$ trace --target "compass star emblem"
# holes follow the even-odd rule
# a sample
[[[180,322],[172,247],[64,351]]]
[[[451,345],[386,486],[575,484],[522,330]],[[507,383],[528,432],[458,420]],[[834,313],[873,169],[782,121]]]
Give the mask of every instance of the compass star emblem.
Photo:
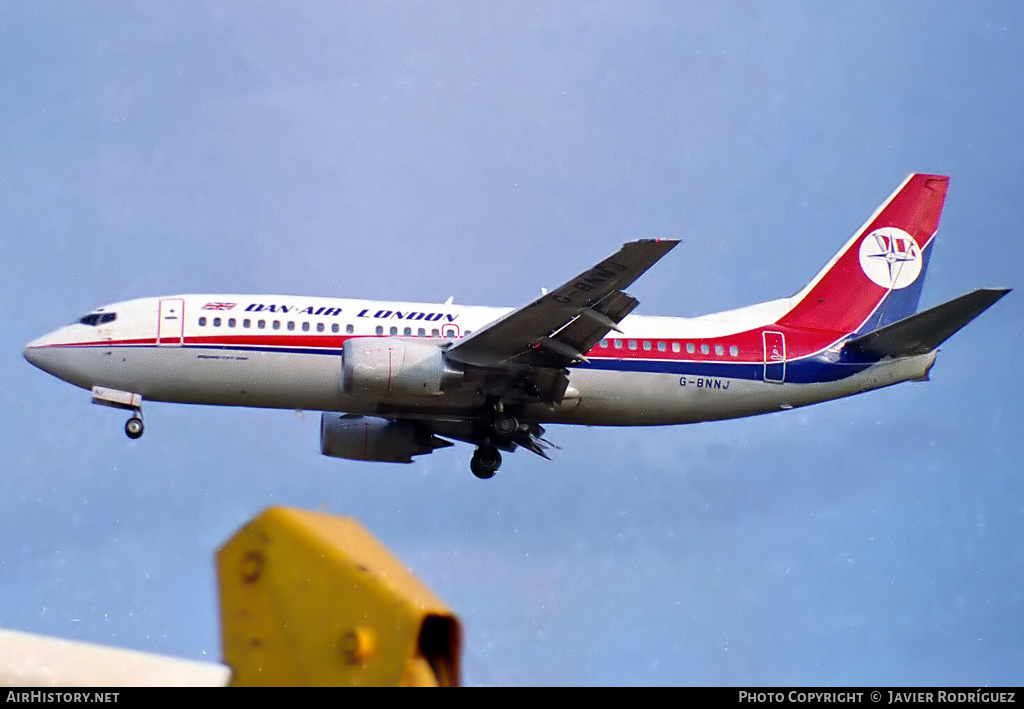
[[[913,283],[920,273],[922,266],[921,249],[910,234],[896,227],[885,227],[871,232],[862,240],[860,248],[860,264],[865,274],[874,282],[883,287],[893,289],[902,289]]]

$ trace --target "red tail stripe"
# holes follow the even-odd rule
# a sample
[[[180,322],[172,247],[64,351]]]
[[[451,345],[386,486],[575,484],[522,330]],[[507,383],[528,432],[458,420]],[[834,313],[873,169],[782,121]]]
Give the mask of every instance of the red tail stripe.
[[[860,232],[828,270],[797,305],[778,321],[778,326],[818,330],[844,334],[857,330],[877,307],[890,291],[869,279],[861,267],[859,260],[859,246],[863,238],[875,230],[884,227],[897,227],[909,233],[923,251],[936,232],[948,185],[948,177],[933,175],[913,175],[899,191]]]

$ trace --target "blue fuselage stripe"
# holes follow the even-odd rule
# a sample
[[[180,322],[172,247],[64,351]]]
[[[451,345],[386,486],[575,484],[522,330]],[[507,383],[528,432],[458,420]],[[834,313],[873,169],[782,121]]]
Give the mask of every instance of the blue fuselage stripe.
[[[716,377],[759,381],[764,379],[765,367],[763,362],[728,363],[716,362],[697,362],[669,360],[592,359],[589,364],[581,364],[579,368],[587,368],[611,371],[657,373]],[[872,363],[854,363],[836,362],[816,357],[785,362],[784,381],[792,383],[812,383],[837,381],[853,375],[867,368]]]

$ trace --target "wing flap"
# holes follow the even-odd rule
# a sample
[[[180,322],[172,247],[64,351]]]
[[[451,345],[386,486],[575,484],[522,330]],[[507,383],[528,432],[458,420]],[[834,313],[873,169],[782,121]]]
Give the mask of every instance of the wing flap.
[[[638,301],[623,291],[677,244],[678,240],[641,240],[627,243],[617,252],[558,288],[472,334],[449,349],[446,357],[463,364],[489,368],[522,365],[538,367],[564,367],[579,362],[585,353],[637,306]]]
[[[587,352],[612,330],[621,332],[616,325],[640,304],[637,299],[621,291],[610,294],[590,308],[585,309],[550,337],[581,353],[578,358],[583,359],[583,354]]]

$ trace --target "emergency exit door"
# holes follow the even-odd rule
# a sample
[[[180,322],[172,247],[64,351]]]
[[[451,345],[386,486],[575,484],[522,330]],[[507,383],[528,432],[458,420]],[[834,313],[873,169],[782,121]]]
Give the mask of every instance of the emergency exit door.
[[[786,348],[784,335],[780,332],[764,331],[763,335],[764,351],[764,380],[768,382],[782,383],[785,379]]]

